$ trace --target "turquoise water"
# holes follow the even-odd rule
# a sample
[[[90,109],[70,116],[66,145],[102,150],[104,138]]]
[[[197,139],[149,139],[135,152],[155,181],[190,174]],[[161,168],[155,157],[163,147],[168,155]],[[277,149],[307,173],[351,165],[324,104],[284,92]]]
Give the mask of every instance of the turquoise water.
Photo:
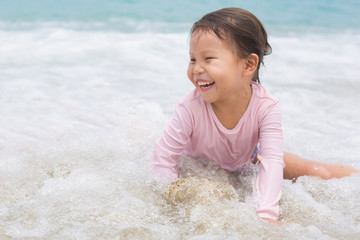
[[[360,1],[356,0],[341,1],[337,0],[319,0],[287,1],[283,0],[271,1],[236,1],[232,0],[216,1],[212,0],[208,1],[203,0],[195,1],[188,0],[180,1],[168,1],[160,0],[146,1],[94,0],[36,0],[32,1],[22,0],[14,0],[10,1],[0,0],[0,20],[2,29],[6,28],[15,29],[23,27],[35,27],[40,23],[53,23],[61,24],[72,23],[69,27],[92,29],[113,29],[121,31],[158,31],[169,32],[188,31],[189,25],[205,13],[221,8],[231,6],[244,8],[252,12],[261,19],[268,28],[283,31],[304,31],[329,30],[333,31],[360,30]],[[144,23],[146,27],[138,27]]]

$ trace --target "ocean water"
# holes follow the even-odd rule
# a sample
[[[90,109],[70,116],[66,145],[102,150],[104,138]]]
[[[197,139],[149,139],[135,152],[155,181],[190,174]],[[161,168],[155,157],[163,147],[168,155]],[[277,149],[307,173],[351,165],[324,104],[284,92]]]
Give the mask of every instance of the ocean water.
[[[170,183],[157,181],[151,172],[150,164],[154,142],[161,134],[164,126],[171,116],[176,100],[194,88],[186,77],[188,58],[188,33],[192,23],[207,12],[224,7],[233,6],[245,8],[256,14],[266,27],[274,53],[265,57],[265,66],[261,72],[262,84],[282,103],[285,150],[318,161],[344,164],[360,169],[360,65],[358,61],[360,50],[360,1],[311,0],[299,1],[170,1],[63,0],[6,1],[0,0],[0,239],[358,239],[360,232],[360,174],[326,181],[302,176],[295,184],[284,179],[281,203],[281,227],[274,227],[264,223],[256,216],[252,200],[252,182],[257,169],[246,169],[236,174],[227,173],[205,159],[180,158],[180,170],[183,175],[209,179],[229,186],[233,186],[239,197],[235,199],[219,200],[211,196],[203,201],[173,203],[167,196]]]

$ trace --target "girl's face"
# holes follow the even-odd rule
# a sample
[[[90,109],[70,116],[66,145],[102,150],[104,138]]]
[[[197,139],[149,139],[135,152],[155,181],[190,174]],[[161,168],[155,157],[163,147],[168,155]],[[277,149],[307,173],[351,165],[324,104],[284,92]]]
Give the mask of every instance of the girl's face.
[[[251,78],[245,78],[243,73],[246,65],[246,59],[241,59],[235,55],[228,45],[217,37],[213,32],[194,32],[191,37],[190,42],[190,61],[187,72],[188,77],[198,90],[199,90],[204,101],[210,103],[214,104],[222,102],[226,104],[226,101],[239,99],[244,91],[248,91],[250,87]]]

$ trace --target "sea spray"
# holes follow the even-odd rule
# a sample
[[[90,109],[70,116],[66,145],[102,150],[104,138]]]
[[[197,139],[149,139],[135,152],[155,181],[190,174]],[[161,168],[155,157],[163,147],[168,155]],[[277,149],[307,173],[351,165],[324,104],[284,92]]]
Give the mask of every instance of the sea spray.
[[[80,8],[86,1],[73,1],[58,8],[48,1],[39,1],[31,8],[32,1],[8,1],[0,10],[0,180],[0,239],[11,239],[235,239],[358,239],[360,218],[359,191],[360,180],[358,175],[326,181],[303,176],[293,183],[284,179],[280,210],[281,227],[272,226],[257,218],[252,184],[257,171],[249,167],[230,174],[208,159],[182,156],[179,162],[180,177],[203,179],[234,188],[238,197],[204,204],[171,203],[165,194],[169,191],[170,182],[157,180],[150,169],[153,146],[173,112],[176,100],[194,88],[185,75],[189,59],[187,43],[191,24],[205,12],[228,6],[216,1],[191,3],[184,1],[182,6],[169,1],[163,4],[146,3],[147,8],[139,8],[145,2],[103,1],[99,5],[91,1],[89,8]],[[358,9],[358,2],[301,1],[285,4],[278,2],[250,2],[228,1],[229,5],[243,7],[254,12],[264,23],[274,52],[265,58],[265,66],[261,73],[262,84],[281,102],[283,112],[284,146],[286,150],[311,159],[360,167],[359,105],[360,71],[357,55],[360,44],[358,14],[351,14]]]

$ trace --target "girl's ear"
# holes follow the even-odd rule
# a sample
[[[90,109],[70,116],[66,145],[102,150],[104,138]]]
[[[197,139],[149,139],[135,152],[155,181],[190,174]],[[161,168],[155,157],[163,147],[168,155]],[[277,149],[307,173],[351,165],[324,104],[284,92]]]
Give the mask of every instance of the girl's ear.
[[[254,74],[257,69],[258,65],[259,59],[258,55],[254,53],[251,53],[247,58],[245,62],[244,72],[243,72],[245,76],[248,76]]]

